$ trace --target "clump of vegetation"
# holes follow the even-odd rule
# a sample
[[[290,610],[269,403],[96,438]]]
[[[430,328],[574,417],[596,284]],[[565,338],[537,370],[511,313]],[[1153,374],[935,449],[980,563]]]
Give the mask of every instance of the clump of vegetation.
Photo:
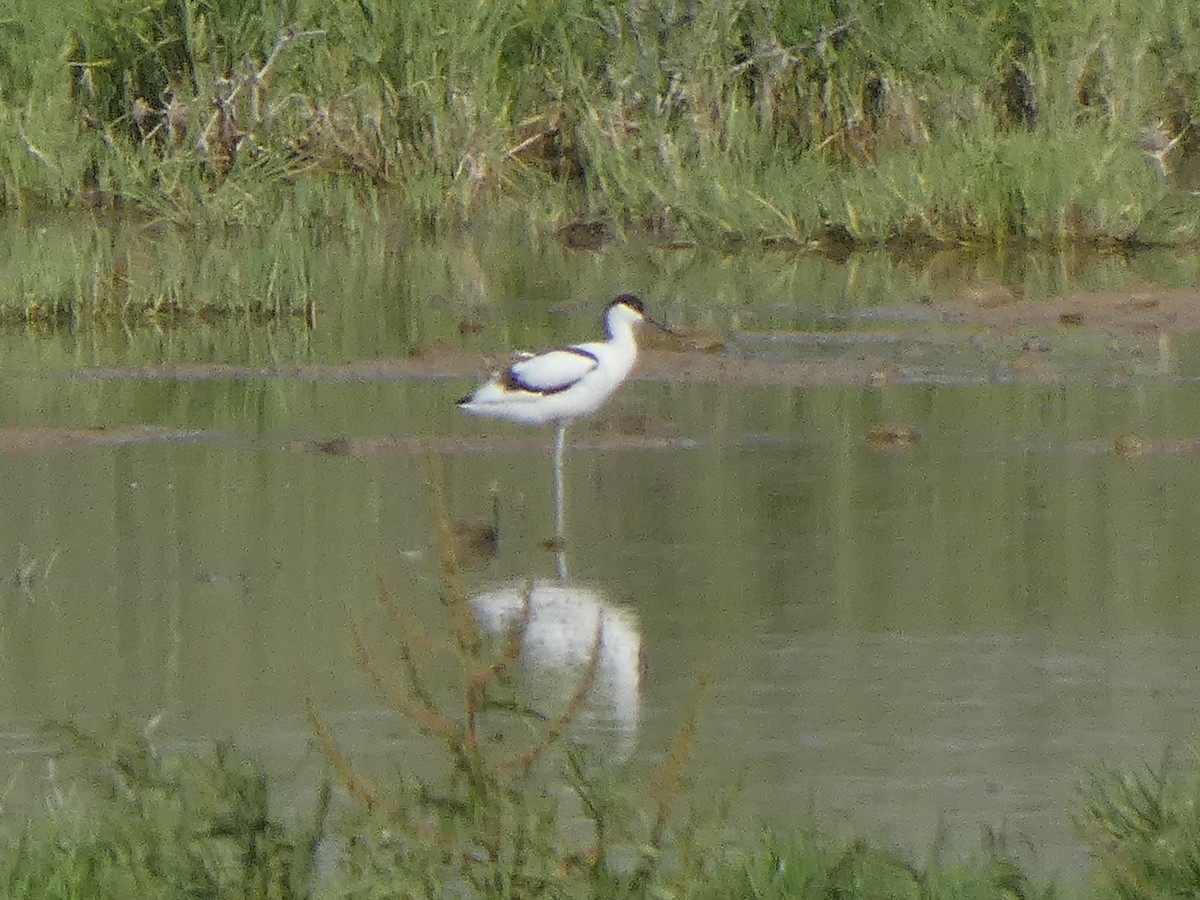
[[[425,639],[385,592],[380,601],[395,625],[403,623],[407,636],[399,650],[408,688],[393,681],[356,629],[355,644],[359,661],[392,706],[442,747],[446,771],[439,778],[408,778],[390,790],[359,770],[343,752],[315,704],[310,704],[309,715],[319,742],[346,792],[365,806],[347,846],[335,881],[347,885],[386,885],[397,891],[420,885],[429,896],[446,887],[486,897],[580,896],[638,896],[696,880],[701,857],[698,852],[680,853],[669,827],[694,730],[694,720],[684,724],[647,793],[644,808],[615,790],[600,788],[603,779],[589,768],[584,751],[561,742],[595,679],[597,655],[593,656],[565,708],[550,716],[526,707],[502,686],[504,673],[519,652],[519,627],[496,658],[471,657],[476,664],[465,681],[462,720],[452,718],[433,700],[433,691],[416,668],[414,643]],[[498,739],[499,733],[512,734],[495,720],[520,720],[532,725],[536,736],[518,751]],[[566,788],[575,802],[566,803],[560,789]],[[585,829],[575,820],[579,814],[588,823]]]
[[[202,753],[162,753],[148,734],[115,723],[104,732],[91,733],[72,726],[54,727],[64,749],[61,763],[57,768],[49,818],[27,824],[0,855],[0,893],[7,897],[65,898],[80,897],[211,897],[282,898],[306,896],[314,878],[315,846],[323,831],[329,791],[325,792],[312,828],[287,831],[270,815],[268,779],[260,766],[222,743]]]
[[[678,831],[671,827],[694,737],[697,710],[694,702],[640,801],[599,787],[603,779],[590,771],[583,750],[567,743],[567,736],[596,680],[603,634],[598,625],[592,650],[565,705],[549,712],[528,707],[506,678],[517,661],[530,620],[532,582],[523,590],[521,617],[497,647],[490,647],[477,629],[457,560],[453,527],[435,489],[435,519],[445,592],[443,597],[459,673],[457,697],[443,701],[424,669],[436,644],[381,585],[378,598],[396,644],[396,666],[389,666],[366,642],[357,624],[351,629],[356,659],[389,705],[420,732],[437,742],[444,765],[441,776],[408,780],[391,790],[359,770],[341,749],[315,702],[309,702],[309,719],[334,772],[349,795],[362,803],[368,815],[349,844],[340,869],[349,884],[387,885],[404,892],[419,884],[429,897],[448,889],[471,896],[504,897],[567,896],[645,896],[666,891],[678,894],[701,877],[703,863],[702,830]],[[560,788],[567,787],[575,803],[566,806]]]
[[[1031,242],[1181,243],[1197,238],[1197,215],[1174,189],[1172,172],[1197,146],[1200,16],[1189,4],[1075,0],[992,0],[976,6],[944,1],[915,6],[822,0],[734,2],[573,0],[552,4],[365,0],[352,4],[240,4],[208,0],[104,0],[47,5],[33,0],[3,0],[0,24],[11,52],[0,58],[0,195],[8,206],[32,202],[128,204],[182,221],[268,222],[286,197],[314,221],[336,220],[350,206],[373,205],[386,196],[409,221],[448,228],[500,207],[524,209],[548,231],[570,222],[588,223],[600,236],[644,228],[670,239],[724,241],[730,238],[897,246]]]
[[[798,830],[784,834],[766,832],[750,847],[730,858],[710,880],[691,895],[697,899],[723,897],[753,897],[759,900],[820,900],[831,897],[863,897],[923,900],[1027,900],[1055,896],[1051,887],[1039,886],[1010,859],[1000,853],[976,863],[968,862],[946,865],[916,866],[894,852],[870,845],[862,839],[839,841],[815,830]]]
[[[371,286],[385,278],[371,254],[387,240],[380,231],[351,245],[347,240],[327,238],[301,226],[287,210],[250,240],[218,229],[199,242],[195,233],[137,222],[64,221],[59,217],[47,218],[35,229],[22,222],[0,222],[0,325],[37,329],[134,328],[152,326],[167,330],[189,324],[290,325],[301,331],[314,325],[320,303],[346,300],[336,305],[348,313],[362,296],[377,296],[380,288]]]
[[[1092,776],[1084,789],[1085,806],[1076,820],[1082,838],[1090,850],[1112,895],[1121,898],[1186,897],[1200,894],[1200,767],[1184,772],[1164,767]]]

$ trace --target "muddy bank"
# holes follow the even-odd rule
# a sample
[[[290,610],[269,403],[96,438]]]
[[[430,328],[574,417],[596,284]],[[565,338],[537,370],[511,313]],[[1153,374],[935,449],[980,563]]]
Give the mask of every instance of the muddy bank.
[[[1026,301],[1003,286],[972,286],[953,300],[863,309],[817,320],[811,328],[797,331],[736,330],[720,335],[681,326],[680,335],[659,340],[650,332],[633,378],[678,383],[800,387],[900,383],[964,385],[1016,382],[1054,383],[1180,375],[1176,341],[1200,333],[1200,290],[1141,288],[1118,292],[1076,293],[1046,300]],[[480,354],[450,341],[422,344],[404,358],[362,360],[340,365],[260,367],[223,364],[197,364],[79,369],[69,374],[78,379],[240,380],[278,378],[318,381],[462,380],[464,387],[506,361],[506,353]]]
[[[970,288],[954,301],[933,307],[947,323],[986,328],[999,332],[1066,327],[1126,334],[1153,333],[1183,334],[1200,332],[1200,291],[1195,288],[1168,289],[1150,284],[1140,284],[1121,291],[1075,292],[1062,296],[1026,302],[1010,290],[999,285],[983,285]]]
[[[49,426],[6,425],[0,428],[0,454],[21,454],[71,450],[80,448],[125,446],[155,443],[211,440],[216,437],[216,433],[193,430],[184,430],[140,424],[108,428],[73,428]]]
[[[819,320],[814,327],[795,331],[744,329],[718,335],[684,327],[664,339],[648,333],[633,379],[699,385],[803,387],[903,384],[975,385],[1013,383],[1120,383],[1135,380],[1200,378],[1200,323],[1200,291],[1141,288],[1123,292],[1077,293],[1048,300],[1024,301],[1003,287],[975,287],[950,301],[863,309]],[[198,381],[289,379],[320,382],[455,381],[467,387],[507,360],[506,353],[481,354],[448,342],[423,345],[404,358],[362,360],[341,365],[259,367],[224,364],[196,364],[78,369],[69,373],[70,379]],[[523,453],[546,446],[548,438],[537,430],[527,434],[478,437],[317,436],[270,449],[322,455],[411,455],[423,453]],[[247,443],[245,437],[142,425],[108,428],[0,427],[0,454],[38,453],[84,448],[187,441]],[[635,415],[609,414],[573,437],[573,450],[687,449],[696,442],[672,432],[668,425]],[[1133,458],[1197,453],[1197,442],[1190,439],[1155,443],[1133,435],[1098,440],[1090,451]],[[863,439],[878,449],[908,450],[919,445],[919,439],[897,440],[866,434]]]

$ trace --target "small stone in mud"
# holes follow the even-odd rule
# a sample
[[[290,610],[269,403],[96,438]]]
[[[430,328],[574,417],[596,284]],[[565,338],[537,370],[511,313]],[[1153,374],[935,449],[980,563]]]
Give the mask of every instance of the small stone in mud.
[[[1114,439],[1113,446],[1114,452],[1119,456],[1126,459],[1140,458],[1146,451],[1147,447],[1145,441],[1139,436],[1135,434],[1123,434]]]
[[[331,439],[314,441],[311,445],[313,451],[319,453],[327,455],[343,456],[348,454],[351,449],[351,443],[349,439],[344,436],[337,436]]]
[[[1039,337],[1031,337],[1022,342],[1022,351],[1033,353],[1043,353],[1048,352],[1052,349],[1050,343]]]
[[[920,440],[920,431],[914,426],[907,423],[881,423],[872,427],[867,436],[867,440],[875,449],[904,451],[912,449]]]
[[[497,554],[499,546],[499,536],[497,523],[467,522],[455,520],[451,526],[452,539],[454,544],[456,559],[459,563],[473,567],[489,560]]]
[[[1131,297],[1122,307],[1128,310],[1141,311],[1151,310],[1156,308],[1160,305],[1158,299],[1140,297],[1135,295]]]

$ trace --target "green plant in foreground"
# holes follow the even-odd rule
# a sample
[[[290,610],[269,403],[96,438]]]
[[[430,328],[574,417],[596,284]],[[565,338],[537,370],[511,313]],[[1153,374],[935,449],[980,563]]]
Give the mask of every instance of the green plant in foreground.
[[[1114,895],[1123,898],[1167,898],[1200,897],[1200,767],[1183,774],[1165,767],[1093,776],[1084,788],[1085,807],[1075,822]]]
[[[570,698],[561,710],[549,715],[527,707],[506,684],[506,675],[518,658],[529,618],[532,583],[524,590],[522,619],[493,652],[477,631],[457,560],[450,523],[440,496],[434,491],[435,521],[449,624],[460,674],[457,717],[424,673],[433,642],[382,586],[377,595],[396,642],[397,666],[392,671],[366,643],[359,626],[351,626],[357,661],[392,708],[441,747],[445,777],[409,780],[399,789],[387,790],[357,769],[338,746],[330,728],[313,701],[307,706],[312,727],[344,789],[367,808],[367,824],[356,829],[342,865],[349,895],[436,896],[447,889],[456,895],[499,897],[574,896],[645,896],[672,883],[685,884],[696,877],[701,856],[675,844],[671,825],[694,735],[696,709],[693,703],[638,808],[598,786],[579,749],[566,746],[566,736],[593,685],[599,662],[601,630]],[[569,786],[586,829],[574,828],[558,788]]]
[[[323,830],[329,792],[325,790],[311,833],[288,832],[268,814],[268,780],[260,766],[220,743],[208,753],[160,753],[148,735],[114,723],[106,732],[90,733],[70,724],[52,727],[63,743],[62,765],[55,767],[55,786],[49,819],[30,822],[0,856],[0,896],[40,898],[167,898],[200,897],[287,898],[308,896],[314,877],[314,850]]]
[[[998,855],[975,862],[917,867],[897,854],[868,844],[863,839],[837,840],[815,829],[799,829],[784,833],[768,832],[750,846],[731,855],[708,883],[692,893],[693,898],[744,897],[759,900],[823,900],[827,898],[874,898],[892,900],[1029,900],[1052,897],[1051,889],[1037,886],[1012,860]]]

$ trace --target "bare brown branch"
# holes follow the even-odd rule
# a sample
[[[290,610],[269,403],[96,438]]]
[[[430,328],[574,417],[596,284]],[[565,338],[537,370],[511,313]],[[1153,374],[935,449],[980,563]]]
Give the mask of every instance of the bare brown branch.
[[[356,660],[379,690],[385,696],[395,709],[413,722],[424,733],[445,738],[455,736],[459,730],[455,724],[440,713],[431,702],[415,702],[410,693],[386,675],[379,666],[364,641],[357,623],[352,622],[351,631]]]
[[[478,631],[470,609],[468,594],[457,557],[452,526],[441,487],[442,475],[441,459],[435,453],[427,452],[425,456],[426,472],[443,581],[449,592],[447,603],[454,635],[463,653],[472,661],[479,659],[481,643]]]
[[[389,801],[380,789],[369,780],[357,773],[337,745],[328,724],[318,709],[312,696],[306,698],[306,712],[309,723],[317,740],[343,786],[350,795],[370,808],[378,809],[398,819],[404,819],[403,811]]]
[[[531,598],[534,585],[532,581],[527,581],[521,595],[521,616],[513,627],[509,629],[507,642],[502,653],[490,663],[485,664],[470,677],[469,686],[471,690],[482,690],[500,678],[519,657],[532,614]]]

